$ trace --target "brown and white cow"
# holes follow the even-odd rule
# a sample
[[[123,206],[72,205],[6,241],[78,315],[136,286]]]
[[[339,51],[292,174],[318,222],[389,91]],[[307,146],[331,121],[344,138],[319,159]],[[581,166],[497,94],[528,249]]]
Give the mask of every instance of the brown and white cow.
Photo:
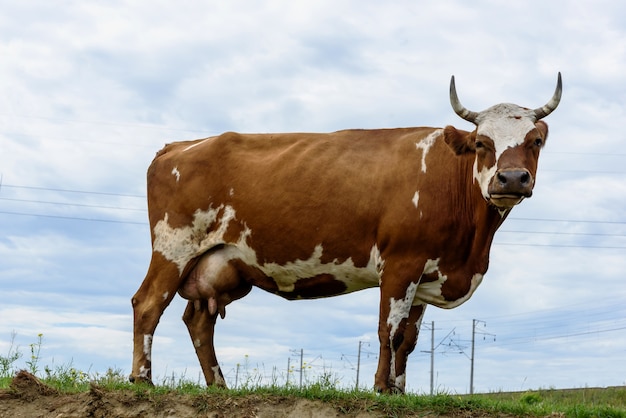
[[[132,300],[134,312],[134,349],[131,381],[151,381],[151,340],[162,313],[177,292],[189,302],[183,315],[208,385],[225,385],[215,354],[213,338],[217,314],[224,318],[226,305],[246,295],[255,286],[288,299],[304,299],[334,296],[372,287],[380,286],[379,326],[380,354],[375,380],[376,389],[383,392],[404,390],[407,358],[415,346],[426,304],[452,309],[469,299],[487,271],[492,237],[513,206],[532,194],[540,151],[546,140],[549,127],[541,120],[558,106],[562,89],[560,72],[556,89],[547,105],[533,110],[511,104],[499,104],[477,113],[467,110],[458,100],[453,76],[450,85],[450,102],[458,115],[477,126],[471,133],[450,126],[369,130],[345,130],[332,133],[226,134],[199,140],[168,144],[158,153],[147,172],[148,203],[153,253],[147,276]]]

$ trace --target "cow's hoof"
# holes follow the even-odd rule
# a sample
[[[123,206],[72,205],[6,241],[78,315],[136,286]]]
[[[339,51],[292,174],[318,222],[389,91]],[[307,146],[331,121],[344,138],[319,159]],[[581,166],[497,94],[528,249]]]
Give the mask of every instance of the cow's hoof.
[[[394,394],[403,395],[405,391],[401,388],[391,384],[389,385],[384,387],[377,385],[376,384],[374,388],[377,393],[382,394]]]
[[[145,377],[138,377],[131,375],[129,377],[129,381],[134,384],[145,384],[150,386],[154,386],[153,382],[149,378]]]

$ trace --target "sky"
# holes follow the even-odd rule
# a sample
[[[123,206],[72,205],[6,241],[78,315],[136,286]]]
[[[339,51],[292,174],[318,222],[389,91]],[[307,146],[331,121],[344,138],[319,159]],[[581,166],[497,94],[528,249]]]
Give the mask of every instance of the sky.
[[[534,196],[516,207],[495,237],[488,274],[472,298],[453,311],[428,307],[418,345],[408,362],[407,391],[429,394],[432,370],[435,392],[468,393],[474,335],[474,392],[625,385],[626,373],[626,137],[622,131],[626,113],[626,6],[616,0],[581,0],[508,2],[443,0],[438,2],[353,0],[285,1],[63,1],[0,1],[0,304],[0,356],[16,348],[24,354],[14,367],[26,369],[31,346],[41,333],[40,369],[70,366],[92,374],[103,374],[110,368],[129,374],[132,360],[132,311],[130,299],[145,276],[151,254],[145,195],[145,172],[155,154],[165,143],[211,136],[226,131],[250,132],[333,131],[341,129],[452,125],[465,130],[473,127],[453,113],[447,92],[453,74],[463,105],[477,111],[505,101],[533,108],[546,104],[553,92],[559,70],[563,77],[563,97],[559,108],[545,119],[551,131],[541,156]],[[378,288],[353,294],[321,300],[290,302],[258,290],[231,305],[216,327],[216,351],[229,386],[254,381],[298,381],[302,356],[305,383],[328,375],[347,388],[355,385],[360,346],[359,384],[371,389],[377,360]],[[173,376],[198,381],[200,368],[181,316],[186,302],[177,296],[164,314],[154,337],[153,378],[158,384]]]

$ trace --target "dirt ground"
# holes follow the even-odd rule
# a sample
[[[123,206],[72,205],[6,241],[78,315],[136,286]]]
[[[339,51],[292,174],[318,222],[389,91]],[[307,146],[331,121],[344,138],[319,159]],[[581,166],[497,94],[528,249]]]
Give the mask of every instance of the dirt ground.
[[[251,417],[266,418],[329,418],[334,417],[367,418],[387,416],[381,411],[372,411],[372,405],[364,401],[345,404],[340,404],[290,397],[250,395],[232,398],[225,395],[181,395],[175,393],[153,396],[132,391],[108,391],[93,385],[89,392],[74,394],[63,394],[44,384],[30,373],[23,371],[18,373],[12,381],[9,389],[0,390],[0,418],[17,418],[52,417],[57,418],[84,417],[117,417],[121,418],[140,417],[175,417],[246,418]],[[424,417],[433,416],[424,411],[416,411],[405,417]]]

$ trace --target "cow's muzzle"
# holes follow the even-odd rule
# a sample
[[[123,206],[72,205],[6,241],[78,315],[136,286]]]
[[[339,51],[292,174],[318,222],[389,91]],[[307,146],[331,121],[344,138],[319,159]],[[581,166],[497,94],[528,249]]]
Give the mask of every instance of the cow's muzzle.
[[[490,183],[488,191],[490,196],[489,199],[491,203],[500,208],[511,208],[520,202],[526,197],[531,197],[534,184],[534,180],[532,175],[527,169],[503,169],[497,171]]]

